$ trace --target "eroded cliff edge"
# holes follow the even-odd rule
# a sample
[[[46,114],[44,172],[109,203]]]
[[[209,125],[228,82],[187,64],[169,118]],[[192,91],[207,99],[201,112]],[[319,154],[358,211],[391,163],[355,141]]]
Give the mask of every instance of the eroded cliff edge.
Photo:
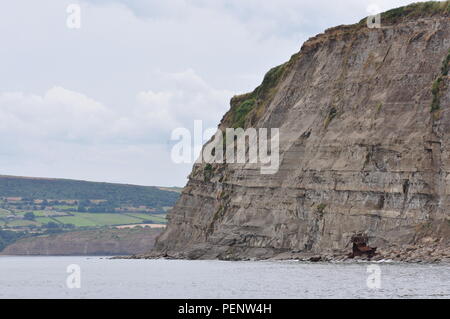
[[[449,1],[438,4],[412,6],[383,13],[381,29],[368,29],[364,22],[349,26],[336,27],[307,41],[289,62],[271,70],[260,87],[251,93],[232,98],[230,111],[224,116],[219,128],[233,127],[280,128],[280,171],[274,175],[261,175],[257,165],[217,164],[195,166],[176,206],[168,216],[169,226],[159,238],[150,256],[198,259],[230,259],[269,258],[292,254],[330,254],[348,251],[349,238],[357,232],[369,235],[371,245],[383,248],[428,243],[444,249],[449,247],[450,193],[450,96],[448,71],[450,42]]]

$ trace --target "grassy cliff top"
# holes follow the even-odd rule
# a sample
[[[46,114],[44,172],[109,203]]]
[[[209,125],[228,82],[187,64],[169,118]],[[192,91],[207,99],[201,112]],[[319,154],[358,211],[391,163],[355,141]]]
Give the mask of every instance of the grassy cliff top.
[[[450,1],[430,1],[426,2],[419,2],[415,3],[405,6],[397,8],[392,9],[385,12],[381,13],[381,23],[397,23],[403,20],[411,19],[415,19],[423,17],[428,17],[438,15],[443,15],[445,16],[450,15]],[[366,22],[366,18],[362,20],[361,19],[360,24]]]

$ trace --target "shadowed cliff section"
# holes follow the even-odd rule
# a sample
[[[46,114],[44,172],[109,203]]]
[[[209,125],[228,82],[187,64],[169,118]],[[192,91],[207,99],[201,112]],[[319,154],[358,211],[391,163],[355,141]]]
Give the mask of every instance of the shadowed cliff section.
[[[256,91],[232,98],[230,111],[224,116],[219,128],[235,127],[280,128],[280,171],[273,175],[261,175],[259,164],[196,164],[177,204],[168,216],[169,226],[158,239],[152,254],[146,256],[199,259],[261,259],[313,254],[343,254],[354,234],[365,234],[371,245],[383,249],[430,243],[437,249],[449,245],[450,140],[450,98],[448,70],[450,42],[450,2],[446,1],[417,4],[388,11],[382,15],[382,28],[369,29],[363,21],[353,25],[336,27],[308,40],[288,62],[271,70]],[[436,108],[436,95],[440,104]],[[424,229],[440,231],[418,231]]]

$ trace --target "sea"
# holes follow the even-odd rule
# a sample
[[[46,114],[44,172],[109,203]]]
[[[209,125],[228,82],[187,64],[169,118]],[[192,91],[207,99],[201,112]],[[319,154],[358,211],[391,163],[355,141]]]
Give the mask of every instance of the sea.
[[[107,257],[18,257],[0,256],[0,298],[30,298],[85,299],[97,298],[144,299],[173,299],[296,299],[335,298],[342,299],[359,298],[363,299],[394,298],[408,299],[425,298],[450,298],[450,264],[406,264],[389,262],[375,263],[304,263],[296,261],[247,261],[243,262],[225,261],[148,260],[114,259]]]

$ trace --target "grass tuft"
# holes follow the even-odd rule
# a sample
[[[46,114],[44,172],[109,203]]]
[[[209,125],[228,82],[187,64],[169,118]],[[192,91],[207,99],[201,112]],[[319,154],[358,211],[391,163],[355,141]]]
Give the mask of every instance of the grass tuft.
[[[213,168],[211,164],[209,162],[205,167],[203,172],[204,178],[205,181],[209,182],[211,179],[213,175]]]
[[[337,115],[337,111],[335,107],[332,107],[330,110],[328,115],[326,119],[325,118],[325,122],[324,124],[325,128],[327,128],[331,122],[336,116]]]
[[[442,64],[441,69],[441,73],[438,77],[433,83],[431,92],[433,97],[431,107],[431,112],[434,112],[439,110],[440,109],[440,105],[441,91],[442,90],[444,77],[448,76],[450,60],[450,49]]]

